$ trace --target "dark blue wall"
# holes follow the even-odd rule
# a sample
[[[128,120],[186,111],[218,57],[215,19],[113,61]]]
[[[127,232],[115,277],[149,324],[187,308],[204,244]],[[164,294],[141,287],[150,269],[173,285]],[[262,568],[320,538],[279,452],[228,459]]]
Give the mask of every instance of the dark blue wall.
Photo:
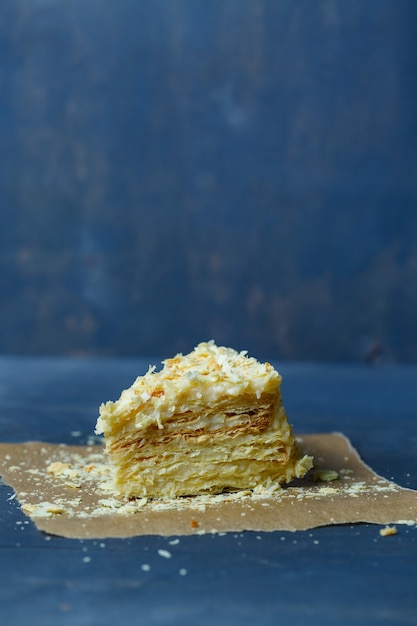
[[[208,337],[266,358],[334,360],[372,360],[381,352],[385,359],[417,362],[417,1],[410,0],[0,0],[0,353],[170,355]]]

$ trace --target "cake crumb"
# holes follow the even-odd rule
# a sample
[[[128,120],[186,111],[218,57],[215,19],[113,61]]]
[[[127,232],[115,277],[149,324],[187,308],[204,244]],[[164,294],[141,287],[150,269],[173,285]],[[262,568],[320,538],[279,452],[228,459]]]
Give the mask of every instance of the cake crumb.
[[[396,535],[397,533],[398,532],[396,527],[394,526],[385,526],[384,528],[380,529],[379,534],[384,537],[387,536]]]
[[[316,469],[313,473],[313,480],[317,482],[331,482],[338,479],[339,475],[337,471],[330,469]]]
[[[60,461],[54,461],[47,467],[47,471],[52,474],[58,475],[63,473],[67,471],[66,470],[70,469],[70,465],[68,463],[64,463]]]
[[[166,558],[168,559],[172,557],[172,555],[169,551],[162,549],[158,549],[158,553],[160,557]]]
[[[22,509],[25,514],[30,515],[37,509],[36,505],[34,505],[29,503],[25,503],[22,505]]]

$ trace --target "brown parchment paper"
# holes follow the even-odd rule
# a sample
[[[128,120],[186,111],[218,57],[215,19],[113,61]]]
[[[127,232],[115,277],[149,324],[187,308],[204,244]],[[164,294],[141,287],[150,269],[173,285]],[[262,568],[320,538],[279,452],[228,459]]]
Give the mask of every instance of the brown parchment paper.
[[[162,501],[141,499],[127,501],[118,499],[111,491],[109,468],[101,446],[69,446],[32,442],[21,444],[0,444],[0,472],[4,481],[14,489],[21,507],[41,531],[70,538],[90,538],[129,537],[141,535],[183,535],[250,530],[258,531],[303,530],[325,525],[364,522],[380,524],[417,524],[417,491],[401,487],[375,474],[361,459],[346,437],[337,433],[327,434],[308,434],[297,438],[302,451],[315,457],[314,467],[304,479],[295,482],[274,493],[240,492],[215,496],[201,496]]]

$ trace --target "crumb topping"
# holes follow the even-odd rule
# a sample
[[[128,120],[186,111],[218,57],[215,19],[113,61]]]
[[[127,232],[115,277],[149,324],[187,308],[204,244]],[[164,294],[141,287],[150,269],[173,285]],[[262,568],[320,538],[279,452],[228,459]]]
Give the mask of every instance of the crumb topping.
[[[127,416],[134,417],[137,427],[145,427],[150,423],[156,423],[161,430],[166,420],[170,419],[184,398],[190,406],[195,402],[210,402],[219,395],[238,396],[243,393],[253,394],[259,399],[262,393],[275,393],[281,382],[281,375],[267,362],[261,363],[252,357],[248,357],[246,351],[238,352],[234,349],[216,345],[213,341],[199,343],[193,351],[186,355],[179,354],[172,358],[163,361],[163,369],[157,373],[153,365],[144,376],[138,377],[130,388],[123,391],[118,401],[114,402],[110,401],[100,406],[100,415],[96,427],[96,434],[106,434],[114,423],[125,420]]]

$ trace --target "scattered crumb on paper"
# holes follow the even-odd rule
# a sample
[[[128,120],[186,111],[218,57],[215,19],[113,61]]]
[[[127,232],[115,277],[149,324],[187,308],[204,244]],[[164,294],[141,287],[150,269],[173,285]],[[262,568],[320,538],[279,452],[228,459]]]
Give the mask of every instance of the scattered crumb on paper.
[[[360,458],[345,435],[334,434],[304,435],[297,438],[302,451],[315,457],[315,467],[307,476],[275,491],[260,490],[155,500],[144,498],[125,500],[113,495],[111,469],[100,445],[72,446],[32,442],[21,444],[0,444],[0,473],[7,484],[14,488],[21,508],[42,531],[67,537],[84,538],[127,537],[139,535],[182,535],[244,531],[305,530],[324,525],[366,522],[386,525],[379,533],[384,536],[396,533],[395,524],[417,524],[417,491],[403,488],[375,474]],[[160,556],[168,558],[168,553]]]

